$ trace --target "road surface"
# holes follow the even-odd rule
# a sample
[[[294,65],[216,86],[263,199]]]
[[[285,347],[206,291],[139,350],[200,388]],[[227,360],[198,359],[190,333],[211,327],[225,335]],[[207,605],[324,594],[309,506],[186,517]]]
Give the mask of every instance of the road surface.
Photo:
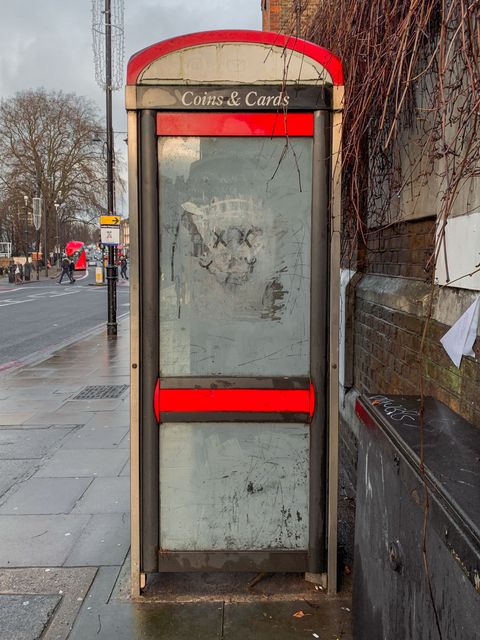
[[[65,277],[61,285],[55,280],[44,280],[16,286],[8,284],[7,278],[0,278],[0,374],[29,362],[40,359],[95,327],[107,323],[107,287],[92,286],[95,281],[94,269],[90,272],[76,274],[76,282],[71,285]],[[117,284],[117,320],[129,313],[129,291],[128,282],[120,280]]]

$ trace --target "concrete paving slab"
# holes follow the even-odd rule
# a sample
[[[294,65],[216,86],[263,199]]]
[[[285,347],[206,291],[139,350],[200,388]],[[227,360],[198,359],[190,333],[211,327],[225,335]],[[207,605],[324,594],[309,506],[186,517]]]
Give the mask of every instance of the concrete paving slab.
[[[125,361],[125,364],[117,362],[111,363],[107,370],[109,377],[121,376],[122,375],[127,375],[129,370],[128,365],[128,361]],[[95,371],[105,374],[105,369],[99,368]]]
[[[27,424],[48,424],[52,425],[59,424],[78,424],[85,425],[94,417],[94,413],[91,411],[76,410],[78,411],[64,410],[65,404],[56,411],[52,412],[37,412],[31,415],[25,422]]]
[[[81,454],[76,450],[59,449],[52,456],[36,474],[37,477],[113,477],[118,475],[122,469],[128,457],[128,452],[124,450],[107,450],[98,449],[94,450],[84,449]]]
[[[15,488],[15,493],[9,495],[5,502],[0,506],[0,514],[14,514],[18,515],[31,514],[66,514],[70,512],[92,481],[92,478],[44,478],[34,477],[18,484]]]
[[[20,389],[16,386],[8,391],[8,397],[2,398],[3,400],[16,399],[14,400],[23,399],[31,400],[29,399],[42,400],[47,398],[54,399],[59,399],[59,395],[54,393],[50,385],[40,387],[33,385]],[[63,395],[68,396],[68,393]]]
[[[92,514],[121,513],[129,512],[130,508],[130,482],[128,477],[117,477],[113,478],[95,478],[82,497],[75,506],[72,512],[75,513]]]
[[[341,594],[331,597],[305,582],[302,574],[276,574],[267,576],[250,589],[249,584],[254,574],[237,573],[219,574],[204,573],[200,574],[166,574],[149,577],[150,588],[140,601],[142,606],[155,604],[160,607],[172,604],[186,603],[186,609],[195,603],[208,602],[223,607],[223,629],[222,640],[271,640],[289,640],[293,638],[314,638],[313,632],[322,640],[351,640],[350,622],[351,594],[349,583]],[[121,570],[108,603],[131,601],[130,590],[130,569],[128,558]],[[298,617],[293,617],[296,612],[301,612]]]
[[[78,612],[96,575],[96,569],[91,567],[84,568],[46,568],[6,569],[0,570],[0,593],[7,594],[53,595],[62,597],[48,626],[41,640],[66,640]],[[17,640],[17,636],[12,635],[7,640]],[[90,640],[87,636],[82,640]]]
[[[57,396],[65,396],[69,398],[73,394],[77,392],[79,388],[78,383],[73,383],[67,384],[63,379],[57,382],[58,386],[52,390],[52,395]]]
[[[93,377],[95,381],[95,384],[105,384],[103,385],[112,384],[130,384],[130,377],[128,373],[129,367],[129,363],[126,363],[123,375],[118,375],[112,376],[105,373],[96,372]]]
[[[0,567],[23,567],[34,566],[41,567],[62,566],[90,518],[86,515],[0,515],[1,544],[0,549]]]
[[[21,478],[28,474],[29,471],[35,468],[35,460],[28,459],[22,460],[0,460],[0,496],[2,496]]]
[[[58,372],[61,367],[49,361],[45,361],[40,364],[34,365],[28,368],[31,374],[35,374],[41,376],[46,375],[50,375],[54,376],[58,374]],[[80,365],[84,363],[78,362],[76,359],[75,365]]]
[[[62,411],[68,411],[75,412],[79,410],[86,411],[97,412],[119,410],[125,410],[129,406],[120,397],[116,399],[79,400],[70,400],[65,403],[62,408]]]
[[[92,426],[91,422],[63,439],[61,447],[65,449],[108,449],[117,448],[128,433],[128,427],[110,427],[109,425],[103,426]]]
[[[174,604],[161,605],[124,603],[97,604],[97,598],[91,598],[83,606],[68,640],[84,640],[92,638],[99,640],[212,640],[221,639],[222,621],[222,605],[218,603],[203,603],[190,605]],[[95,588],[95,582],[92,588],[92,596]]]
[[[127,513],[121,514],[100,514],[92,516],[87,527],[72,549],[64,564],[66,566],[105,566],[122,565],[128,552],[130,541],[130,520]]]
[[[100,412],[94,416],[90,422],[89,421],[89,426],[100,426],[123,427],[129,427],[130,423],[130,414],[128,410],[116,411],[106,411]]]
[[[61,599],[60,595],[30,595],[0,595],[0,640],[36,640],[41,637],[53,614]]]
[[[82,607],[98,607],[109,603],[121,569],[119,566],[102,566],[97,569],[96,576]]]
[[[16,411],[14,412],[3,412],[0,416],[0,425],[19,426],[31,419],[33,415],[35,415],[33,411],[27,412],[20,412]]]
[[[20,374],[29,370],[26,368],[10,375],[2,376],[1,381],[2,393],[2,397],[6,396],[10,396],[14,393],[24,391],[28,388],[34,388],[37,390],[48,389],[50,386],[46,380],[37,380],[36,386],[33,380],[25,380]]]
[[[333,639],[352,640],[351,625],[349,606],[343,608],[338,599],[332,600],[325,595],[321,603],[311,606],[304,600],[285,602],[231,603],[225,603],[224,614],[223,640],[244,640],[248,638],[267,640],[290,640],[294,638],[318,638],[322,640]]]
[[[53,397],[40,399],[38,398],[21,398],[16,397],[0,402],[0,414],[16,412],[19,408],[17,407],[34,406],[36,413],[43,412],[52,412],[59,408],[65,401],[61,398],[57,398]]]
[[[42,429],[26,429],[8,429],[0,429],[0,459],[40,459],[44,457],[56,447],[66,434],[65,430],[50,429],[46,430]]]

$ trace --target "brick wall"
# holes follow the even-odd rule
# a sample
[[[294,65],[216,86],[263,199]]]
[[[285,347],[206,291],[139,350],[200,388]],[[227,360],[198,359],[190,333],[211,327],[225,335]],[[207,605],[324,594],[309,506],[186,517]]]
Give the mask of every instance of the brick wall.
[[[305,35],[309,24],[317,10],[320,0],[261,0],[262,14],[262,26],[263,30],[296,35],[296,13],[295,8],[299,7],[301,14],[301,36]]]
[[[342,470],[341,485],[341,489],[340,494],[352,498],[355,494],[357,467],[357,456],[358,438],[351,428],[349,421],[342,417],[339,424],[339,434],[340,440],[339,455],[340,469]]]
[[[413,277],[424,280],[431,278],[432,268],[427,265],[434,248],[435,220],[427,219],[418,221],[404,222],[389,226],[381,230],[372,230],[368,232],[367,240],[366,273],[376,273],[395,276]]]
[[[398,296],[397,304],[393,305],[390,299],[381,303],[382,295],[372,295],[371,288],[360,286],[357,291],[355,315],[354,368],[355,387],[362,393],[408,394],[417,396],[420,392],[420,380],[423,375],[424,392],[443,402],[466,419],[480,428],[480,402],[479,398],[480,378],[480,362],[470,357],[464,357],[460,368],[455,367],[440,343],[440,339],[450,327],[433,319],[429,319],[425,342],[424,355],[420,355],[421,344],[426,317],[425,305],[418,304],[418,300],[427,300],[430,293],[430,285],[421,283],[409,294],[407,281],[403,293]],[[475,344],[476,353],[480,357],[480,340],[478,337]],[[388,292],[389,281],[384,281],[382,286]]]
[[[355,503],[356,491],[357,461],[358,440],[347,421],[343,417],[340,421],[339,440],[339,477],[338,510],[338,542],[340,561],[349,565],[353,564],[354,556]]]
[[[349,325],[353,339],[346,343],[353,373],[353,387],[342,410],[340,429],[340,496],[347,505],[354,494],[356,483],[356,434],[358,426],[352,411],[357,393],[372,394],[376,393],[420,395],[422,379],[424,393],[438,399],[480,429],[480,339],[478,335],[474,347],[476,358],[464,356],[459,369],[454,365],[440,343],[441,338],[460,315],[472,302],[476,294],[462,289],[433,287],[434,297],[422,357],[420,353],[425,323],[430,311],[429,303],[432,292],[431,269],[426,266],[433,250],[435,219],[403,222],[381,230],[370,230],[367,237],[366,257],[363,277],[354,285],[349,304],[353,306],[353,320]],[[348,523],[343,534],[347,550],[351,542]]]

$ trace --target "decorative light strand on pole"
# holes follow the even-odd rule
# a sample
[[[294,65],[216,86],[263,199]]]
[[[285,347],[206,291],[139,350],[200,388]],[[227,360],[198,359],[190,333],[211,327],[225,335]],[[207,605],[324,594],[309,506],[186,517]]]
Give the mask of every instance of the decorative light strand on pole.
[[[110,14],[112,75],[111,84],[111,90],[118,90],[122,88],[125,80],[124,75],[124,0],[111,0]],[[92,44],[93,50],[96,82],[104,91],[107,87],[106,76],[106,70],[105,17],[104,0],[92,0]]]

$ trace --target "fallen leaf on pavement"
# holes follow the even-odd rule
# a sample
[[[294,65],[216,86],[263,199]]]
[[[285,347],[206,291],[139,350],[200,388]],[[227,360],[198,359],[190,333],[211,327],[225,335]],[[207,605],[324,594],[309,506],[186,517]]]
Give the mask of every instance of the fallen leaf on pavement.
[[[293,617],[297,618],[301,618],[305,616],[305,613],[301,610],[300,610],[293,614]]]

